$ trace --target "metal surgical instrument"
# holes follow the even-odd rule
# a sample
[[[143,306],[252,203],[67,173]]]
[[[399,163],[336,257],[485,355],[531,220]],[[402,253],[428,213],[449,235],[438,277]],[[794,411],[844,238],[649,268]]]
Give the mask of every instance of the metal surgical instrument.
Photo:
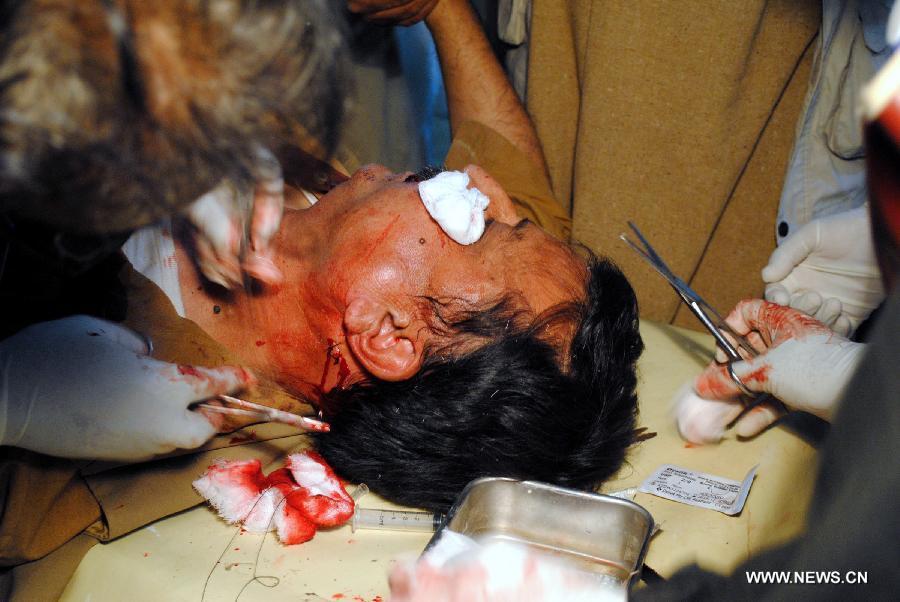
[[[712,335],[729,358],[727,369],[729,375],[743,393],[755,402],[762,401],[760,394],[750,391],[737,376],[732,369],[732,362],[755,357],[759,354],[746,339],[734,331],[717,312],[688,285],[671,271],[667,265],[655,251],[634,223],[629,220],[628,225],[640,241],[644,248],[640,247],[624,233],[619,236],[661,275],[668,281],[692,312]]]
[[[246,416],[268,422],[276,422],[291,425],[306,431],[323,432],[330,432],[330,425],[321,421],[237,398],[227,395],[220,395],[215,399],[225,405],[215,405],[205,402],[196,404],[192,407],[202,408],[207,411],[225,414]]]

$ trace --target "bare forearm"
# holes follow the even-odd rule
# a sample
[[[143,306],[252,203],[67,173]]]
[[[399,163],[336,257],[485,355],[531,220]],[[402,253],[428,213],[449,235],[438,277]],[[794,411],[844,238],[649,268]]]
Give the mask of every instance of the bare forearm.
[[[452,132],[465,121],[474,120],[487,125],[508,139],[546,172],[546,163],[536,132],[531,121],[497,61],[468,0],[441,0],[426,21],[434,38],[441,64],[446,91]]]

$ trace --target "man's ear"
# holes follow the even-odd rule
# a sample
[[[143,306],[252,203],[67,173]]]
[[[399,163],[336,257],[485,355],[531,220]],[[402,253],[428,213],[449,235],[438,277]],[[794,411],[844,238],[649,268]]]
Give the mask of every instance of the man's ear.
[[[521,219],[515,208],[514,203],[503,188],[501,184],[486,171],[479,166],[473,164],[465,167],[465,172],[470,176],[470,185],[477,188],[491,200],[485,213],[485,217],[494,219],[499,222],[512,226],[518,223]]]
[[[364,369],[377,378],[386,381],[400,381],[409,379],[418,372],[423,363],[425,342],[427,329],[421,321],[409,311],[393,307],[388,303],[368,297],[357,297],[350,302],[344,312],[344,326],[348,347]]]

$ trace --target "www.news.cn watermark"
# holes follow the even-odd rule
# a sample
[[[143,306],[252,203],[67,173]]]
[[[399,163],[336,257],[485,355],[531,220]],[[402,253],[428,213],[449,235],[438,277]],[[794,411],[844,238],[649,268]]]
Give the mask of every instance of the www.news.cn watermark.
[[[755,584],[848,584],[852,585],[868,583],[868,575],[866,571],[744,571],[748,583]]]

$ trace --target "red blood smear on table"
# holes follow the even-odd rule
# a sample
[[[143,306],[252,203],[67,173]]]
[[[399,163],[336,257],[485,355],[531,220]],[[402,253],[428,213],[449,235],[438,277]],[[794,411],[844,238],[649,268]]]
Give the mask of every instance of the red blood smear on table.
[[[700,446],[690,442],[686,442],[684,445],[684,448],[690,449],[695,448]]]
[[[255,340],[255,345],[258,347],[264,346],[266,343],[266,341],[262,340],[257,340],[256,342]]]
[[[752,372],[741,377],[742,382],[746,383],[753,382],[762,383],[766,382],[768,378],[768,374],[771,369],[771,365],[764,364]]]
[[[145,558],[150,556],[150,553],[148,552],[144,552],[143,556],[145,557]]]
[[[336,593],[332,595],[332,599],[338,600],[340,599],[344,599],[345,597],[345,595],[341,593]]]

